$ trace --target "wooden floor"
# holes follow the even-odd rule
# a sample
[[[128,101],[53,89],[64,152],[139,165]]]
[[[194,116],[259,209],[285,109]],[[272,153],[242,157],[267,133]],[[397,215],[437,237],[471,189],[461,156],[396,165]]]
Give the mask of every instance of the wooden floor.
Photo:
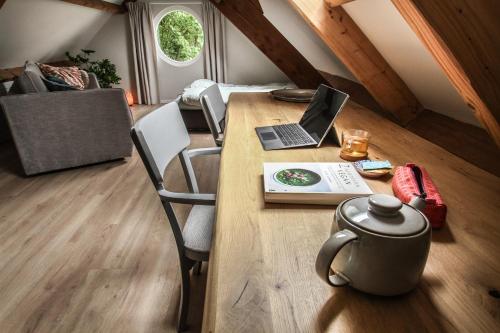
[[[22,176],[12,144],[2,144],[0,148],[0,332],[174,332],[179,298],[180,276],[177,253],[173,237],[160,202],[136,152],[125,161],[118,161],[46,174],[28,178]],[[202,191],[216,191],[218,157],[201,157],[194,163]],[[199,331],[201,326],[206,270],[205,266],[202,276],[192,278],[194,284],[190,314],[191,331]],[[173,190],[187,190],[179,162],[175,161],[168,169],[167,187]],[[213,140],[209,134],[191,134],[193,147],[213,146]],[[182,221],[187,214],[189,207],[179,205],[175,207]],[[143,115],[148,109],[135,110],[136,115]]]
[[[177,253],[173,237],[160,203],[136,152],[129,159],[29,177],[23,177],[12,144],[0,144],[0,332],[174,332],[179,298],[180,277]],[[202,157],[194,163],[202,191],[212,192],[216,191],[218,157]],[[200,331],[202,317],[206,271],[205,266],[202,276],[193,278],[194,287],[189,321],[193,332]],[[168,169],[167,187],[173,190],[187,190],[179,162],[175,161]],[[191,134],[193,148],[213,146],[213,139],[208,134]],[[189,207],[178,205],[176,208],[181,221],[188,214]],[[136,119],[150,111],[151,107],[141,107],[133,110]]]

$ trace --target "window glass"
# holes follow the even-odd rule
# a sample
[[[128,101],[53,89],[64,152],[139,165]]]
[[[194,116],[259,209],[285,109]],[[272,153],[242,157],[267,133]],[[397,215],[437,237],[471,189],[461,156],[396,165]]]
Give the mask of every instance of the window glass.
[[[157,32],[158,43],[161,50],[166,57],[170,60],[181,63],[191,62],[198,57],[202,50],[204,39],[203,29],[199,21],[194,15],[182,10],[174,10],[167,13],[158,23]]]

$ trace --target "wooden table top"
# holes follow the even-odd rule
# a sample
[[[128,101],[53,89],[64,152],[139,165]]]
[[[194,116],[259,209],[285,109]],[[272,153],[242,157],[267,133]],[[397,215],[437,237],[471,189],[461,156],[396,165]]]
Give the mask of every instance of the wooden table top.
[[[262,162],[320,162],[339,161],[339,148],[327,143],[319,149],[303,149],[264,151],[255,133],[255,127],[298,121],[307,105],[275,101],[267,93],[231,94],[228,109],[228,119],[220,168],[217,207],[217,219],[210,257],[203,325],[203,332],[298,332],[343,331],[400,332],[446,331],[491,332],[500,331],[500,300],[490,295],[492,289],[500,289],[500,179],[472,165],[372,112],[353,103],[347,104],[338,122],[340,128],[360,128],[372,132],[369,153],[371,158],[389,159],[396,166],[412,161],[425,167],[433,178],[448,206],[447,226],[433,233],[430,254],[422,279],[417,289],[406,295],[388,298],[367,295],[349,288],[334,288],[321,281],[314,269],[315,258],[323,242],[329,237],[335,206],[265,204],[263,200]],[[391,178],[366,181],[375,192],[392,194]]]

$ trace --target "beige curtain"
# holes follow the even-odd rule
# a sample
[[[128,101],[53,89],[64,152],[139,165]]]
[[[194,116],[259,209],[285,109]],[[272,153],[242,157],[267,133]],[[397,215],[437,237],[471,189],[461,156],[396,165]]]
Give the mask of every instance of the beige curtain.
[[[132,42],[138,103],[141,104],[156,104],[160,103],[159,95],[158,80],[156,64],[156,50],[153,23],[151,10],[148,3],[140,2],[127,2],[129,14]]]
[[[225,18],[217,8],[208,0],[203,0],[202,5],[202,18],[205,38],[204,53],[204,70],[205,78],[221,83],[226,82],[226,49],[225,26]]]

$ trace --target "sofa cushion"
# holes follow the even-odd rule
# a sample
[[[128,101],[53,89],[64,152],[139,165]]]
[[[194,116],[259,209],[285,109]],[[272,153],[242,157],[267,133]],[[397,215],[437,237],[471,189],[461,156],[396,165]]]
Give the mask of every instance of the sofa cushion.
[[[35,93],[44,92],[49,91],[43,82],[42,78],[31,72],[27,72],[25,71],[15,79],[10,92],[17,94]]]
[[[25,62],[24,69],[25,71],[29,71],[34,73],[41,77],[43,75],[41,71],[36,63],[30,60],[29,60]]]
[[[16,78],[11,88],[10,92],[19,94],[32,93],[49,92],[42,79],[43,75],[37,65],[31,61],[27,61],[25,64],[23,73]]]
[[[84,89],[88,89],[90,81],[89,76],[89,75],[86,71],[82,70],[80,70],[81,77],[84,85]]]
[[[80,90],[84,90],[85,86],[82,76],[79,69],[75,66],[71,67],[56,67],[44,64],[37,64],[44,76],[54,76],[59,78],[63,80],[70,85]]]
[[[42,80],[43,75],[39,68],[34,62],[30,61],[26,61],[24,68],[24,73],[26,78],[27,77],[30,82],[32,91],[29,92],[47,92],[48,90]]]
[[[4,82],[0,83],[0,97],[3,96],[4,96],[8,94],[8,90]]]
[[[57,77],[52,76],[48,76],[44,78],[42,78],[42,79],[49,91],[60,91],[77,90],[76,88],[68,84],[63,80]]]

